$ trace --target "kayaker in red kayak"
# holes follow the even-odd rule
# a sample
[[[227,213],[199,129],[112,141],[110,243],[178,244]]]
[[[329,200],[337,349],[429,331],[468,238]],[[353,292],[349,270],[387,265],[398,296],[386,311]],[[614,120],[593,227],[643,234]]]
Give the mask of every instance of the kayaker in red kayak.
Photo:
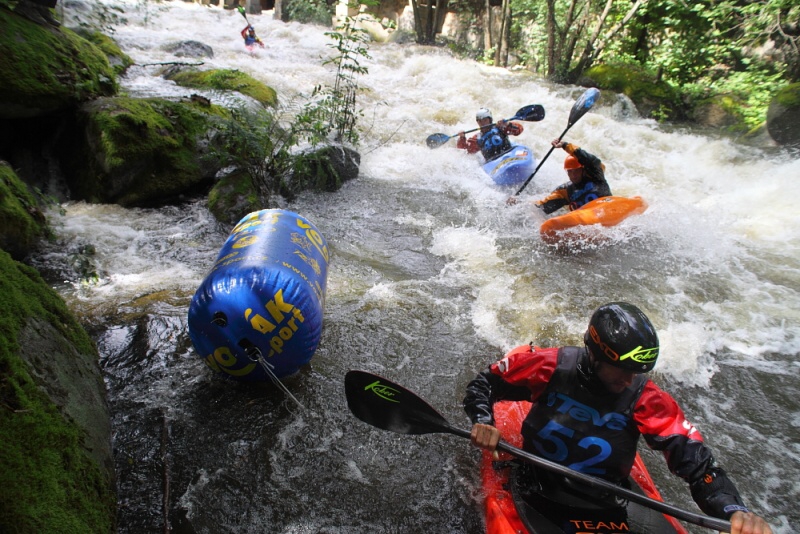
[[[527,345],[513,349],[501,360],[490,366],[469,383],[463,407],[473,423],[471,439],[475,446],[494,452],[501,434],[494,426],[492,404],[499,400],[529,400],[534,403],[522,425],[523,449],[581,472],[625,485],[634,461],[639,436],[643,436],[649,448],[663,452],[670,470],[688,483],[694,500],[705,514],[731,521],[731,534],[770,534],[772,530],[764,519],[748,511],[733,483],[715,461],[699,432],[686,418],[675,400],[644,375],[655,367],[659,351],[658,337],[652,324],[640,309],[630,303],[614,302],[599,307],[592,316],[584,338],[585,347],[540,348]],[[602,498],[566,479],[535,468],[529,475],[532,505],[556,524],[566,524],[575,501],[584,502]],[[620,513],[630,522],[630,532],[657,532],[657,526],[635,523],[647,515],[637,513],[630,503],[616,503]]]
[[[570,181],[561,185],[546,197],[534,202],[537,207],[543,210],[545,214],[549,214],[563,207],[567,207],[570,211],[580,208],[589,202],[598,198],[613,195],[604,175],[605,167],[601,160],[594,155],[587,152],[576,145],[557,139],[551,142],[553,147],[564,149],[568,154],[564,162],[564,168],[568,175]],[[509,206],[517,203],[517,196],[512,196],[506,201]]]
[[[476,114],[476,121],[480,127],[480,132],[467,139],[464,131],[458,133],[457,148],[464,149],[471,154],[481,151],[486,162],[490,161],[511,150],[512,146],[508,138],[509,135],[519,136],[523,131],[523,126],[517,122],[501,120],[494,124],[490,110],[486,108],[480,108]]]

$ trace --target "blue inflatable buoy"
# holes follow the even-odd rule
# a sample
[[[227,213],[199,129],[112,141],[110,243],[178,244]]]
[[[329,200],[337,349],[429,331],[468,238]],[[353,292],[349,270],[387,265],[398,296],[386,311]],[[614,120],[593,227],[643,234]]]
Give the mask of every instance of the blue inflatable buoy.
[[[215,372],[240,381],[264,381],[293,374],[310,361],[321,339],[328,262],[329,258],[326,240],[312,224],[300,215],[284,210],[273,209],[254,212],[241,219],[224,244],[214,265],[195,293],[189,308],[188,323],[189,334],[196,351]]]

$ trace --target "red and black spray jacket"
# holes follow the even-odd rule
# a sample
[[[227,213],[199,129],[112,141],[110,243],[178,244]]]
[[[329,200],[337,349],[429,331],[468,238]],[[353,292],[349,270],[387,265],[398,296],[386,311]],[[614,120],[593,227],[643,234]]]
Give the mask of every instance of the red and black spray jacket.
[[[689,482],[694,500],[704,512],[715,517],[728,518],[734,511],[746,509],[735,487],[722,469],[716,467],[712,453],[695,427],[688,422],[675,400],[643,375],[639,375],[628,390],[619,395],[605,393],[587,378],[588,360],[584,349],[575,347],[540,349],[526,345],[513,349],[501,360],[479,374],[467,387],[464,408],[473,423],[493,424],[492,404],[499,400],[530,400],[534,405],[523,424],[523,449],[580,471],[619,483],[628,477],[634,458],[639,435],[643,436],[649,447],[663,452],[670,471]]]

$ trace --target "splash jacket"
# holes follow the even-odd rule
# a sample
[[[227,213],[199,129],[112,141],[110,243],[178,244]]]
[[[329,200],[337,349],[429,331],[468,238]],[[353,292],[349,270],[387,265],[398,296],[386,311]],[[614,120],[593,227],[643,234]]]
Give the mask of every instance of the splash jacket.
[[[549,214],[563,207],[567,206],[570,211],[577,209],[597,198],[608,196],[612,194],[604,174],[604,166],[600,159],[571,143],[567,143],[563,149],[577,159],[583,167],[583,179],[577,186],[570,181],[560,186],[549,195],[534,204],[542,208],[545,213]]]
[[[621,484],[629,477],[640,434],[649,448],[663,452],[670,471],[689,483],[693,499],[706,514],[727,519],[736,511],[747,511],[737,490],[721,468],[716,467],[712,453],[695,427],[687,421],[676,401],[643,374],[636,375],[631,386],[618,395],[609,392],[594,374],[585,348],[569,347],[543,349],[525,345],[512,350],[501,360],[493,364],[469,383],[464,401],[465,411],[473,423],[493,424],[492,404],[499,400],[528,400],[534,404],[522,425],[523,449],[572,469]]]
[[[490,161],[509,151],[512,147],[508,137],[510,135],[518,136],[525,130],[521,124],[514,122],[507,122],[504,127],[501,127],[499,122],[490,127],[486,132],[481,132],[467,139],[459,137],[456,148],[465,149],[471,154],[481,151],[486,162]]]
[[[257,44],[263,47],[264,45],[260,38],[256,37],[254,32],[252,35],[249,32],[251,25],[246,26],[241,32],[241,34],[244,40],[246,47],[251,47]]]

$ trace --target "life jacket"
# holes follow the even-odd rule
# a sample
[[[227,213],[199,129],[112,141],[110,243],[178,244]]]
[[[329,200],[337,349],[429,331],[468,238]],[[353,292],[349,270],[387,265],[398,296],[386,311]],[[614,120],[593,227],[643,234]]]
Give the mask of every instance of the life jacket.
[[[633,418],[633,410],[648,380],[644,374],[637,374],[628,388],[618,395],[610,394],[592,394],[582,383],[578,375],[577,364],[585,350],[577,347],[563,347],[558,350],[558,364],[545,389],[533,406],[522,425],[523,447],[528,451],[577,471],[619,483],[627,479],[634,461],[640,432]]]
[[[511,150],[512,147],[507,135],[495,124],[487,132],[479,134],[477,138],[477,143],[485,160],[488,162]]]
[[[583,187],[578,188],[578,187],[571,184],[568,186],[569,206],[570,211],[575,210],[594,200],[603,196],[609,196],[605,193],[592,181],[587,180]]]

